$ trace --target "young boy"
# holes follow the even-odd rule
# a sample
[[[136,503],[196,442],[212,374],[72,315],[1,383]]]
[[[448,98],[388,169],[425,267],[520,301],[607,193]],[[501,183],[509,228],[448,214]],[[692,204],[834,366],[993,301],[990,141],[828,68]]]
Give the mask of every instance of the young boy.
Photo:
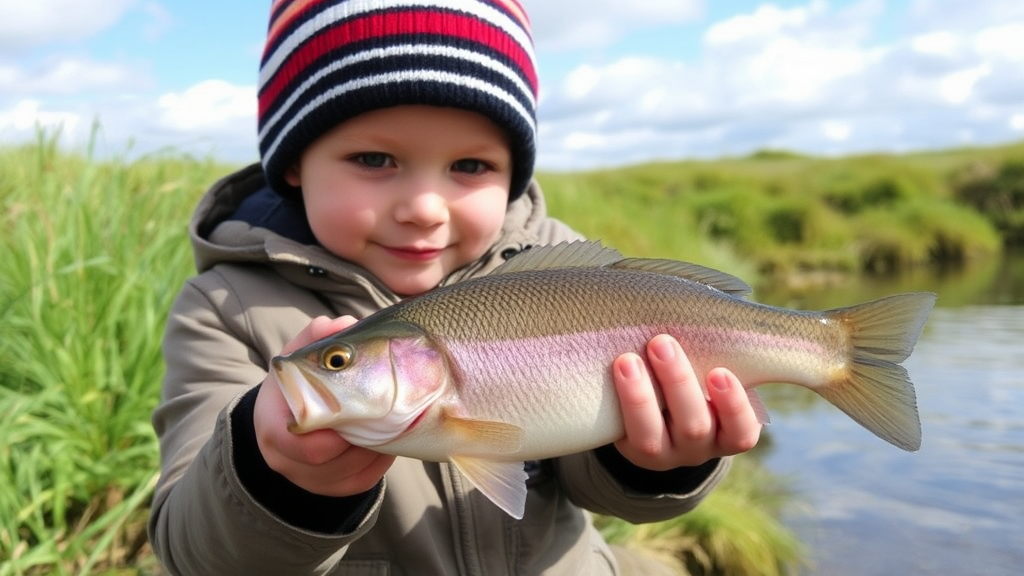
[[[246,168],[217,183],[201,201],[190,228],[199,273],[184,286],[169,317],[164,346],[167,370],[162,401],[153,418],[161,443],[162,475],[153,500],[150,539],[165,568],[174,575],[469,574],[620,574],[619,563],[593,527],[584,509],[640,522],[662,520],[691,510],[715,486],[728,468],[728,456],[751,448],[761,429],[739,381],[723,368],[707,374],[708,402],[679,344],[665,335],[650,340],[644,358],[627,349],[611,366],[627,432],[620,442],[586,453],[528,464],[529,492],[524,519],[515,521],[472,488],[450,465],[384,455],[350,445],[331,430],[295,435],[287,430],[291,415],[268,365],[271,358],[337,331],[408,296],[486,273],[528,247],[580,238],[571,228],[546,216],[540,189],[530,181],[534,162],[537,83],[527,19],[516,0],[275,0],[260,75],[259,134],[262,165]]]

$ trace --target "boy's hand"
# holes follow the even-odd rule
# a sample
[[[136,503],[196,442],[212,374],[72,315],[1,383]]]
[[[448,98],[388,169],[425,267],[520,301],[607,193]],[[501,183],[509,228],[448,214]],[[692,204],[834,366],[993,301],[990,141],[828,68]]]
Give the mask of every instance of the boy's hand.
[[[614,444],[625,457],[638,466],[653,470],[666,470],[682,466],[697,466],[713,458],[737,454],[751,449],[758,441],[761,428],[746,392],[737,378],[726,368],[716,368],[707,375],[706,380],[710,401],[706,399],[694,370],[678,342],[669,335],[659,335],[648,341],[647,354],[650,371],[638,355],[630,353],[619,356],[613,363],[613,377],[622,410],[626,436]],[[659,395],[664,398],[664,410],[659,405]]]
[[[287,427],[294,419],[282,393],[275,375],[271,370],[257,395],[254,411],[254,424],[259,448],[269,466],[293,483],[311,493],[327,496],[351,496],[365,492],[377,484],[396,458],[352,445],[332,430],[320,430],[300,435],[291,433]],[[283,355],[343,329],[357,322],[352,316],[346,316],[333,320],[323,317],[316,318],[281,351]]]

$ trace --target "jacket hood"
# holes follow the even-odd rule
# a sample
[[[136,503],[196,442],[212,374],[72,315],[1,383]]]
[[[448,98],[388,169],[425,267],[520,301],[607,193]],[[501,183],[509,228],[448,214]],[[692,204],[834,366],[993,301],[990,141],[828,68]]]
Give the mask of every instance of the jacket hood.
[[[301,203],[281,197],[268,187],[261,165],[253,164],[227,176],[213,185],[200,201],[192,218],[189,229],[197,270],[201,273],[219,264],[269,265],[293,283],[319,291],[347,293],[348,297],[371,298],[377,306],[387,306],[401,299],[362,267],[333,255],[318,244],[309,227]],[[542,243],[547,220],[543,195],[536,182],[532,182],[526,192],[508,206],[502,231],[498,240],[482,258],[452,273],[441,284],[446,284],[489,271],[509,258],[534,244]]]

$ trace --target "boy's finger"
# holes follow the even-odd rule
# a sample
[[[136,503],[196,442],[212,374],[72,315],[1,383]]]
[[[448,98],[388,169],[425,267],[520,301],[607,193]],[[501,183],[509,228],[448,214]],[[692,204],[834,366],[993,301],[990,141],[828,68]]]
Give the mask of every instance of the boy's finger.
[[[316,430],[300,435],[290,434],[281,439],[281,450],[291,459],[308,465],[317,466],[330,462],[349,449],[351,445],[333,430]]]
[[[320,316],[313,318],[307,326],[301,331],[287,344],[283,348],[281,354],[287,354],[316,341],[336,333],[355,324],[358,320],[351,316],[347,315],[332,319],[325,316]]]
[[[667,441],[663,419],[657,395],[649,374],[641,358],[634,353],[620,355],[613,364],[614,381],[621,409],[626,437],[617,444],[622,452],[638,451],[641,455],[650,457],[660,454]]]
[[[309,324],[309,339],[307,343],[311,343],[336,333],[358,322],[354,317],[346,315],[332,319],[322,316],[316,318]]]
[[[707,379],[709,396],[717,418],[719,428],[716,443],[721,450],[727,454],[733,454],[747,451],[757,444],[762,426],[759,422],[746,391],[740,382],[732,372],[722,367],[710,372]]]
[[[326,329],[325,333],[317,335],[317,339],[325,337],[345,329],[359,322],[356,318],[350,315],[346,315],[331,319],[325,327]]]
[[[700,442],[706,442],[714,424],[705,396],[693,368],[680,345],[673,337],[666,335],[658,335],[648,343],[648,358],[661,390],[669,417],[669,423],[674,444]]]

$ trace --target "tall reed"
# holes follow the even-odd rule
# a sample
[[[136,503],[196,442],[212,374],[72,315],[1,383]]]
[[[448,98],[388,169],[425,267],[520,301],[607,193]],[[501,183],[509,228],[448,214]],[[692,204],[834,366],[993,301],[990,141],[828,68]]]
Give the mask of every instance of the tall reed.
[[[163,369],[159,341],[166,312],[183,278],[191,269],[191,255],[185,233],[188,215],[202,187],[211,183],[219,169],[209,162],[177,158],[148,158],[134,162],[93,160],[90,146],[82,156],[58,152],[56,135],[40,135],[36,144],[0,151],[0,216],[4,230],[0,271],[0,445],[0,574],[90,574],[106,567],[130,565],[144,551],[147,504],[158,474],[156,442],[148,418],[158,398]]]

